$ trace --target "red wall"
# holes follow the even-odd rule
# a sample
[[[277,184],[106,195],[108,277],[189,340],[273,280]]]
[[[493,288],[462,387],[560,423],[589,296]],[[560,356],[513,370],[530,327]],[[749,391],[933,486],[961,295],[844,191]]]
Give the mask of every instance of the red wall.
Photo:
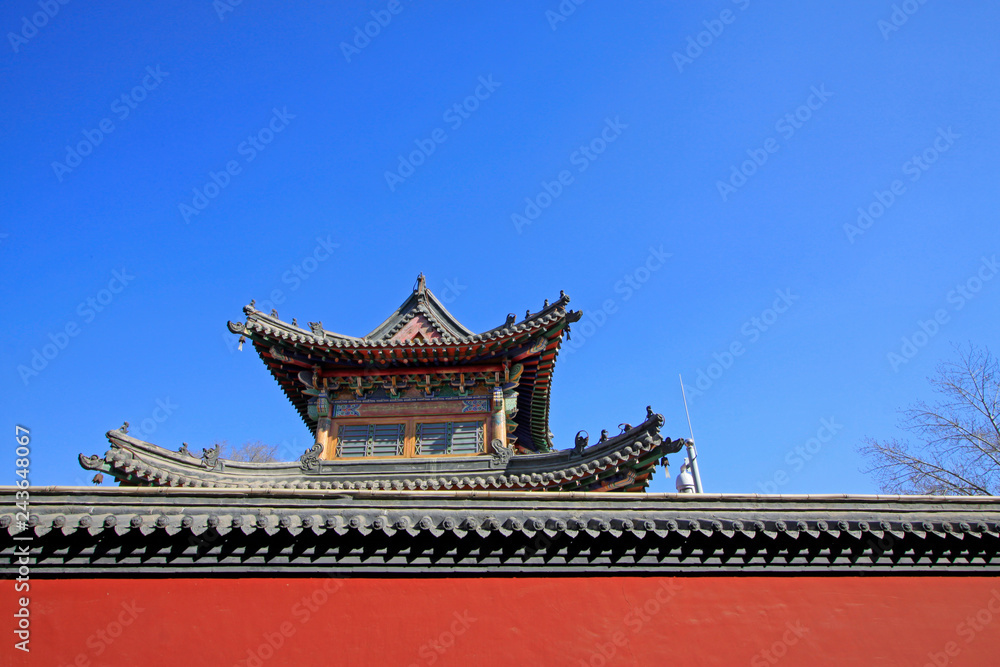
[[[713,664],[723,665],[1000,664],[1000,578],[758,578],[618,578],[360,579],[160,579],[32,580],[30,593],[31,628],[30,655],[13,649],[12,633],[6,631],[0,663],[20,665],[229,666],[284,665],[617,665]],[[8,625],[17,600],[10,580],[4,583]]]

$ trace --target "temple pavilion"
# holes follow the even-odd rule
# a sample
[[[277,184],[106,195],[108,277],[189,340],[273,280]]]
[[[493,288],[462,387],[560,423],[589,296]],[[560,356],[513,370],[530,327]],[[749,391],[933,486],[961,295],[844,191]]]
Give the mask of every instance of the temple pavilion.
[[[218,446],[195,455],[184,446],[177,452],[129,436],[126,428],[108,432],[111,449],[103,456],[79,456],[83,467],[112,474],[122,485],[350,489],[494,489],[588,491],[643,491],[660,460],[683,447],[683,441],[660,437],[663,418],[647,407],[645,419],[635,427],[625,422],[615,437],[605,432],[592,446],[586,433],[578,433],[572,449],[554,451],[549,425],[551,383],[561,343],[582,313],[568,309],[569,297],[564,293],[535,313],[528,310],[520,321],[513,313],[495,328],[477,334],[460,323],[428,287],[421,273],[411,293],[389,317],[362,338],[329,331],[318,321],[303,326],[257,310],[253,301],[243,309],[246,321],[228,322],[229,332],[239,336],[240,350],[248,340],[313,435],[315,444],[292,463],[248,463],[220,459]]]

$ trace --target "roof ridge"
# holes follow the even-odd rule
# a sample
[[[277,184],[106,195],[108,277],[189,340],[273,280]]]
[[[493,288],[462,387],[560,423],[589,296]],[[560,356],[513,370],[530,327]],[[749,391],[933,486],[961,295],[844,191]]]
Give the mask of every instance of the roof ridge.
[[[474,336],[474,332],[463,325],[451,314],[437,296],[427,287],[422,273],[417,280],[417,284],[412,292],[395,311],[362,339],[375,341],[388,339],[413,318],[416,311],[422,313],[433,327],[444,337],[463,338]]]

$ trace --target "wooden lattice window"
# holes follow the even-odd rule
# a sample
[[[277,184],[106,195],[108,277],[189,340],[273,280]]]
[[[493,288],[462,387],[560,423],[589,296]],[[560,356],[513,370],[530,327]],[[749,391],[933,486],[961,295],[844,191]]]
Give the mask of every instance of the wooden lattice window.
[[[405,440],[405,424],[355,424],[351,425],[339,425],[336,457],[367,457],[402,456],[404,452]]]
[[[483,451],[484,430],[482,421],[451,421],[449,422],[421,423],[416,426],[415,453],[419,455],[474,454]]]

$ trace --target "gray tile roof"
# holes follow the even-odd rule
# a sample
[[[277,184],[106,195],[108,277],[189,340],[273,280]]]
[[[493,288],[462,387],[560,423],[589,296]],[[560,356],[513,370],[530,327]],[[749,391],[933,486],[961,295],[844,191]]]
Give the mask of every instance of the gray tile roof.
[[[659,431],[664,417],[651,411],[644,422],[617,436],[582,449],[535,454],[512,455],[509,449],[506,454],[407,458],[317,460],[310,450],[305,451],[299,461],[288,463],[250,463],[218,459],[214,450],[203,450],[200,455],[186,451],[172,451],[116,430],[106,433],[111,446],[103,455],[79,456],[80,464],[86,469],[108,473],[126,485],[219,488],[325,489],[330,490],[390,489],[424,490],[428,489],[591,490],[638,490],[646,487],[659,459],[684,447],[682,441],[662,438]]]
[[[989,497],[772,496],[705,494],[644,494],[387,491],[333,491],[262,489],[88,488],[32,487],[29,522],[21,527],[15,519],[14,487],[0,487],[0,558],[14,563],[17,547],[31,546],[31,577],[102,576],[398,576],[667,575],[977,575],[1000,575],[1000,499]]]

